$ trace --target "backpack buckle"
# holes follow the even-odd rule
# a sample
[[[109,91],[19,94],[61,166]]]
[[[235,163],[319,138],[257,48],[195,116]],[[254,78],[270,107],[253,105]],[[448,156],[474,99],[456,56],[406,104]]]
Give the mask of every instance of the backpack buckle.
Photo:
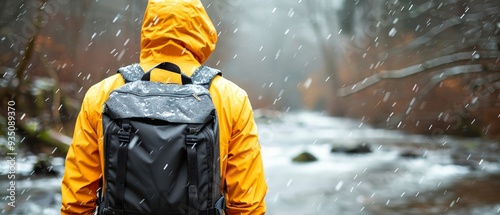
[[[188,126],[186,129],[187,134],[190,135],[196,134],[198,132],[198,128],[196,127],[194,127]]]
[[[121,143],[128,143],[130,140],[130,134],[131,129],[130,122],[128,120],[124,120],[122,124],[121,128],[118,132],[118,136],[120,144]]]
[[[196,144],[197,141],[198,143],[198,137],[195,135],[190,134],[186,135],[186,144],[188,145],[192,145]]]

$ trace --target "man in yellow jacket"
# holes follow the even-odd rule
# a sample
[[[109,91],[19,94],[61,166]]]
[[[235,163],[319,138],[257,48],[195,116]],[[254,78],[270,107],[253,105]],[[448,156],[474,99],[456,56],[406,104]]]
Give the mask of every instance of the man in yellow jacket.
[[[221,188],[225,185],[227,213],[231,215],[255,215],[264,214],[266,210],[264,199],[267,190],[256,127],[250,102],[245,91],[230,81],[218,75],[213,81],[209,90],[211,94],[219,118],[220,136],[220,159],[222,183]],[[173,62],[178,65],[183,72],[190,76],[210,55],[215,48],[217,33],[202,4],[197,0],[150,0],[144,15],[141,38],[140,66],[146,71],[161,62]],[[103,104],[112,90],[124,85],[124,80],[120,74],[116,74],[96,84],[88,90],[82,103],[81,110],[77,119],[72,143],[66,158],[65,171],[62,183],[62,214],[93,214],[96,208],[97,193],[104,169],[102,113]],[[152,81],[180,83],[179,77],[166,72],[156,72],[151,77]]]

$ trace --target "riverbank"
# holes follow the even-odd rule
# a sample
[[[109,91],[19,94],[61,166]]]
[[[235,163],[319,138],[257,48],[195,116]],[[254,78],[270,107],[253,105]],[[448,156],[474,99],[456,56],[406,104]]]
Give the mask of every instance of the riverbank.
[[[480,214],[487,215],[500,214],[500,181],[500,174],[496,174],[478,175],[473,175],[465,176],[449,186],[421,193],[417,196],[412,196],[407,198],[404,203],[399,204],[379,206],[373,209],[373,214],[405,214],[409,215],[432,214],[446,214],[463,215]]]

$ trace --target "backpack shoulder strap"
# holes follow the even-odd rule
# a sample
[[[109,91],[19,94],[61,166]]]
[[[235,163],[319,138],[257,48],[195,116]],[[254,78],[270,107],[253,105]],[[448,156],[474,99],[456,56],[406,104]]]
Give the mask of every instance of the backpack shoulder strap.
[[[191,77],[193,84],[201,85],[207,89],[209,89],[213,79],[218,75],[222,76],[222,72],[220,70],[216,69],[206,66],[202,66],[196,70]]]
[[[135,63],[118,69],[118,73],[120,73],[124,79],[125,81],[125,83],[127,83],[135,81],[140,80],[144,73],[143,69],[138,65],[140,64]]]

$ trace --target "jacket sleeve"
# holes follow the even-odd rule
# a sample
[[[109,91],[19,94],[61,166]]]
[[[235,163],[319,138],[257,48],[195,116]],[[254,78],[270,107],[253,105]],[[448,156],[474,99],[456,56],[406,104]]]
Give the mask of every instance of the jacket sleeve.
[[[98,129],[96,128],[98,120],[96,111],[89,111],[94,106],[89,103],[90,98],[84,98],[82,105],[81,110],[78,116],[74,130],[73,140],[66,157],[65,168],[61,189],[62,197],[61,215],[74,214],[91,214],[95,211],[97,198],[96,191],[100,185],[99,181],[101,176],[101,168],[98,141]]]
[[[253,116],[253,112],[246,93],[241,104],[233,104],[233,107],[240,107],[239,114],[238,111],[233,111],[236,115],[234,119],[231,137],[228,148],[228,157],[226,175],[225,179],[227,188],[227,211],[229,215],[256,215],[265,214],[266,208],[264,198],[267,191],[267,187],[264,172],[263,164],[260,151],[260,144],[258,138],[256,125]]]

